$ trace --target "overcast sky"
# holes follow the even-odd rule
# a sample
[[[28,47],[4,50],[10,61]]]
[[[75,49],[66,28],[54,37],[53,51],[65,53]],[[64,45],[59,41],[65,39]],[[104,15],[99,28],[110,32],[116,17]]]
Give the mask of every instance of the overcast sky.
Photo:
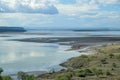
[[[120,0],[0,0],[0,26],[13,26],[38,27],[46,27],[65,28],[72,28],[70,27],[80,28],[87,27],[85,28],[98,27],[102,27],[119,28],[120,26]]]

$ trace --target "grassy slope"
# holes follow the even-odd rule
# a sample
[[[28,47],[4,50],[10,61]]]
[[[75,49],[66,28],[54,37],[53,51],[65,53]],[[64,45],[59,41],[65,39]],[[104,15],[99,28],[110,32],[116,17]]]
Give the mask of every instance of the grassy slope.
[[[80,57],[73,58],[62,64],[61,65],[66,67],[69,69],[67,70],[62,70],[58,72],[49,73],[41,76],[42,77],[37,79],[40,80],[120,80],[120,75],[119,77],[120,73],[120,44],[118,43],[114,43],[116,44],[105,45],[91,49],[94,50],[98,53],[95,54],[87,55],[78,56]]]

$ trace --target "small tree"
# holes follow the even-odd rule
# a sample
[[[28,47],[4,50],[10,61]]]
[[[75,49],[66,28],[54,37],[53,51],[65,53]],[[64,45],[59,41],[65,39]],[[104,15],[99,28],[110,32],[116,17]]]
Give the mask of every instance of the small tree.
[[[66,72],[65,74],[61,74],[57,76],[56,76],[55,80],[71,80],[72,76],[71,78],[71,75],[67,74]]]
[[[116,56],[119,61],[120,59],[120,54]]]
[[[109,56],[111,58],[115,57],[114,56],[114,54],[110,53]]]
[[[101,62],[103,64],[107,64],[108,62],[107,63],[106,59],[102,59]]]
[[[0,67],[0,77],[1,75],[1,74],[3,71],[2,67],[1,69]]]
[[[117,67],[116,63],[114,63],[112,64],[115,69]]]
[[[103,71],[100,69],[92,68],[94,69],[92,69],[94,74],[98,77],[100,76],[98,75],[103,75]]]
[[[11,80],[13,79],[9,76],[2,76],[2,80]],[[1,80],[1,79],[0,78],[0,80]]]
[[[77,72],[77,76],[80,77],[86,77],[87,75],[85,71],[83,70],[81,70]]]
[[[35,80],[35,76],[33,75],[28,75],[27,73],[23,72],[18,72],[17,76],[18,80]]]
[[[106,73],[107,76],[110,76],[111,75],[110,71],[107,70]]]
[[[0,80],[2,80],[2,78],[1,74],[3,71],[2,67],[1,69],[0,67]]]
[[[17,76],[18,80],[26,80],[28,76],[26,73],[22,72],[18,72]]]
[[[103,73],[102,69],[100,69],[97,71],[99,75],[103,75]]]

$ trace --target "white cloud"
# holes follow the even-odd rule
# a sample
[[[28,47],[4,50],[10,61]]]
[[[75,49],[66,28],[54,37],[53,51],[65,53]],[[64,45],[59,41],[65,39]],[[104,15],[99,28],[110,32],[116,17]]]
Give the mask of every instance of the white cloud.
[[[1,20],[0,18],[0,26],[4,26],[5,24],[8,25],[10,24],[5,20]]]
[[[71,16],[80,15],[78,14],[83,13],[91,11],[98,10],[98,7],[95,5],[83,4],[85,5],[76,5],[78,4],[72,5],[73,4],[66,5],[60,4],[58,5],[57,6],[57,7],[60,13]]]
[[[113,6],[120,3],[120,0],[76,0],[76,3],[70,3],[64,4],[66,3],[58,2],[61,0],[0,0],[0,11],[6,12],[6,13],[0,13],[0,25],[4,25],[17,26],[15,25],[24,26],[43,26],[47,27],[46,26],[54,27],[52,26],[65,26],[63,27],[70,26],[101,26],[105,24],[110,26],[110,23],[109,23],[111,20],[111,24],[112,26],[116,25],[119,25],[120,19],[120,15],[119,8],[117,12],[117,9],[111,9],[111,6]],[[55,14],[59,11],[60,14],[56,15],[44,15],[47,14]],[[35,14],[27,14],[29,13],[37,13]],[[11,12],[16,12],[11,14],[9,14]],[[39,13],[43,13],[44,14],[39,14]],[[8,14],[7,12],[7,11],[9,12]],[[110,5],[110,9],[109,7]],[[22,12],[20,13],[18,12]],[[38,11],[40,12],[37,12]]]
[[[105,19],[103,18],[110,19],[117,19],[117,21],[120,17],[120,15],[119,17],[120,12],[113,11],[107,12],[109,11],[98,11],[94,12],[90,12],[83,15],[80,15],[80,18],[92,18],[97,19],[102,18]]]
[[[57,8],[61,14],[67,15],[70,16],[80,16],[84,14],[86,15],[86,13],[93,12],[93,13],[96,12],[101,11],[100,8],[101,10],[101,6],[107,6],[116,4],[120,4],[120,0],[108,0],[110,1],[102,0],[76,0],[76,3],[72,4],[59,4],[61,3],[56,4]]]
[[[85,3],[90,4],[95,4],[93,5],[98,4],[107,5],[116,4],[120,4],[120,0],[76,0],[76,3],[83,5],[81,4],[87,4]]]
[[[99,4],[106,5],[119,4],[120,4],[120,0],[91,0],[90,3],[95,4]]]
[[[57,8],[51,3],[54,3],[56,1],[54,0],[49,1],[51,0],[0,0],[0,12],[7,13],[15,13],[19,12],[24,13],[36,13],[51,14],[57,14],[58,12]]]
[[[10,25],[15,26],[17,25],[22,26],[36,26],[43,25],[48,24],[46,25],[53,23],[54,23],[52,19],[54,15],[49,15],[41,14],[37,13],[39,14],[33,14],[23,13],[25,14],[21,13],[11,13],[13,14],[6,13],[2,14],[4,13],[0,13],[0,27],[2,25],[6,25],[6,26]]]

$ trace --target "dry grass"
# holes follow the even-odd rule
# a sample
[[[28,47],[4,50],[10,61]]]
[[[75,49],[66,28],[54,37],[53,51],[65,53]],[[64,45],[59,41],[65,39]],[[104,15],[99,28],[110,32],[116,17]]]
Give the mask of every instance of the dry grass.
[[[70,69],[64,71],[60,71],[56,73],[48,74],[43,75],[41,78],[41,80],[56,80],[56,78],[57,76],[62,74],[63,75],[70,73],[71,73],[72,76],[71,76],[69,80],[120,80],[120,57],[119,59],[120,53],[120,44],[118,43],[114,43],[116,44],[111,44],[98,47],[97,47],[94,49],[98,52],[95,54],[88,55],[84,55],[74,58],[73,58],[62,64],[62,65],[67,67],[68,68]],[[83,74],[87,68],[88,69],[93,73],[90,73],[89,76],[87,72],[85,75],[85,77],[81,77],[77,75],[80,74],[78,75],[82,74],[80,72],[81,70]],[[98,74],[94,72],[94,70],[99,71],[101,70],[102,72],[102,74],[96,75]],[[68,80],[66,79],[58,79],[61,80]],[[65,75],[64,77],[66,77]]]

